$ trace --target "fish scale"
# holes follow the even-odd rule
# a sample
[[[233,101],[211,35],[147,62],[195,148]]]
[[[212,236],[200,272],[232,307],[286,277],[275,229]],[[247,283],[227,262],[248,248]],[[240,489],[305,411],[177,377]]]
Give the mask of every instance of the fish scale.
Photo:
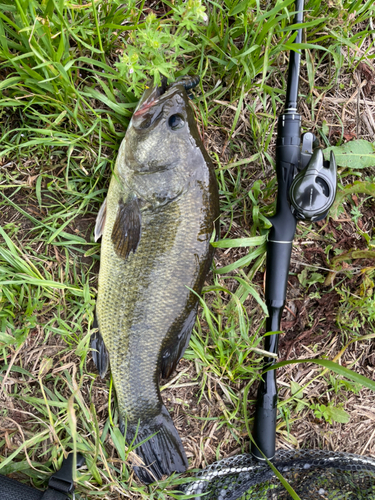
[[[122,268],[122,279],[118,279],[118,267],[111,265],[108,277],[104,275],[106,293],[98,303],[98,307],[107,313],[100,313],[100,326],[102,332],[116,331],[121,335],[115,336],[102,333],[104,341],[109,352],[112,366],[117,365],[121,366],[118,377],[112,367],[112,372],[121,414],[132,420],[142,418],[146,409],[144,404],[139,404],[139,399],[145,399],[147,405],[158,408],[161,403],[161,398],[158,389],[158,380],[153,380],[153,375],[160,362],[160,349],[170,322],[174,320],[175,313],[185,302],[189,292],[179,277],[175,270],[174,261],[181,260],[186,267],[188,258],[195,255],[193,245],[186,245],[186,236],[189,231],[187,225],[177,234],[173,253],[168,253],[168,262],[166,262],[164,250],[168,250],[163,230],[156,232],[153,226],[166,227],[164,223],[158,224],[156,220],[149,231],[147,217],[141,239],[137,252],[131,255],[125,262],[120,259],[117,265]],[[121,293],[116,293],[116,305],[120,309],[122,304],[132,304],[135,309],[123,308],[119,316],[113,315],[113,309],[110,305],[113,291],[119,289]],[[167,288],[161,288],[158,284],[163,273]],[[178,207],[169,206],[171,221]],[[138,393],[128,390],[137,383]],[[171,228],[169,223],[168,235],[171,242]],[[116,257],[112,254],[113,250],[109,248],[111,259]],[[158,217],[165,220],[165,212]],[[128,276],[137,277],[128,282]],[[173,317],[168,313],[173,310]],[[197,229],[191,226],[192,232]],[[105,249],[102,255],[106,258]],[[152,342],[152,350],[148,349]],[[190,287],[195,283],[189,282]],[[109,223],[108,230],[112,230]],[[128,336],[123,332],[129,332]]]
[[[152,101],[152,97],[144,97],[135,113],[119,152],[104,208],[97,223],[102,235],[101,259],[96,313],[99,329],[92,342],[94,359],[103,377],[109,362],[117,397],[121,427],[129,444],[135,437],[135,443],[150,439],[135,450],[143,460],[147,468],[135,467],[135,471],[141,480],[148,483],[174,471],[181,472],[187,468],[187,462],[181,441],[161,398],[159,384],[161,374],[167,376],[172,372],[186,347],[195,321],[199,295],[213,257],[210,239],[219,214],[217,185],[212,164],[201,142],[183,84],[177,84]]]

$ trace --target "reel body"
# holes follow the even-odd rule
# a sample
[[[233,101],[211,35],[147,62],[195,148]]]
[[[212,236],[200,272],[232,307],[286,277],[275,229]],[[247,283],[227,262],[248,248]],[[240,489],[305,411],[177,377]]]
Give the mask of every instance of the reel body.
[[[292,214],[299,220],[305,220],[314,222],[324,219],[333,203],[335,198],[337,185],[337,168],[335,158],[333,152],[331,152],[329,161],[324,160],[322,149],[320,147],[310,148],[318,142],[312,133],[307,133],[303,136],[301,152],[301,163],[303,168],[295,177],[291,185],[289,193]]]

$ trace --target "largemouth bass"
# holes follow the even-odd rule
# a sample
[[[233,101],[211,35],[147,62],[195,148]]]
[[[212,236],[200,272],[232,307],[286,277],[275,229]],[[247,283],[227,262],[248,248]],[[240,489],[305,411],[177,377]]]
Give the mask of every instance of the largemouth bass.
[[[119,151],[107,197],[98,215],[94,238],[102,237],[99,280],[96,313],[99,330],[92,339],[93,357],[102,378],[110,365],[117,398],[121,429],[126,435],[126,443],[147,441],[135,449],[147,467],[133,467],[142,482],[149,483],[173,472],[184,472],[188,465],[180,438],[160,395],[159,379],[170,375],[187,347],[197,314],[198,298],[213,257],[213,250],[210,240],[219,216],[219,196],[213,165],[201,141],[186,90],[196,82],[187,80],[146,90],[133,116]]]

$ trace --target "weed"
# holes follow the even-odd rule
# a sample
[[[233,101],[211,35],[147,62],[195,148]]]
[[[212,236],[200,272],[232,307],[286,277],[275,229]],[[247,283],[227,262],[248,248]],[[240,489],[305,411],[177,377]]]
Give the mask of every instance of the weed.
[[[331,403],[327,405],[323,404],[315,404],[311,405],[311,409],[313,410],[316,417],[320,419],[323,418],[331,425],[334,420],[334,422],[345,423],[349,422],[349,416],[347,412],[340,407],[336,406]]]
[[[244,401],[261,373],[265,354],[261,337],[265,307],[262,297],[267,218],[274,210],[276,185],[272,170],[276,117],[282,106],[286,85],[287,52],[291,47],[293,0],[270,3],[251,0],[202,3],[198,0],[159,2],[150,6],[133,1],[77,2],[50,0],[3,0],[0,6],[0,218],[0,381],[2,388],[1,428],[7,430],[0,437],[0,468],[2,473],[22,472],[41,487],[69,449],[83,452],[88,466],[77,473],[78,498],[180,498],[176,491],[184,479],[174,476],[148,488],[138,485],[127,464],[138,460],[131,446],[127,448],[117,426],[117,416],[108,381],[101,381],[90,369],[89,342],[95,304],[99,249],[92,236],[95,216],[104,197],[117,151],[139,96],[148,84],[190,73],[202,76],[194,104],[212,155],[216,161],[221,200],[221,240],[216,245],[216,266],[203,295],[199,317],[184,362],[189,365],[187,380],[164,391],[183,391],[172,401],[179,419],[184,414],[191,425],[184,433],[193,465],[198,466],[247,445],[248,408]],[[304,127],[315,126],[328,146],[332,120],[320,109],[326,95],[330,95],[344,69],[354,73],[360,62],[373,58],[373,42],[367,43],[375,7],[372,1],[323,2],[311,0],[306,5],[305,39],[299,48],[305,57],[303,97]],[[373,275],[367,263],[356,290],[348,281],[353,277],[343,266],[354,259],[368,259],[372,254],[356,254],[357,249],[335,247],[337,241],[311,225],[300,226],[299,240],[323,241],[326,252],[323,267],[332,266],[329,288],[339,274],[336,287],[341,299],[338,324],[352,336],[373,324]],[[369,140],[336,149],[343,184],[346,178],[352,183],[342,186],[332,213],[334,218],[342,217],[343,205],[351,194],[374,196],[373,179],[369,175],[359,183],[352,180],[353,173],[371,167],[373,148]],[[326,271],[311,266],[312,272],[295,268],[302,289],[310,288],[310,299],[326,296],[322,280]],[[294,415],[305,410],[310,385],[294,382],[291,408],[279,403],[283,418],[292,426]],[[369,220],[364,199],[350,216],[352,221]],[[315,408],[326,419],[340,418],[332,406]],[[365,252],[372,252],[373,236],[365,227],[362,231],[367,246]],[[352,391],[344,382],[323,382],[335,390]],[[366,156],[366,165],[358,165],[358,156]],[[113,426],[107,408],[113,404]],[[311,346],[314,356],[320,346]]]

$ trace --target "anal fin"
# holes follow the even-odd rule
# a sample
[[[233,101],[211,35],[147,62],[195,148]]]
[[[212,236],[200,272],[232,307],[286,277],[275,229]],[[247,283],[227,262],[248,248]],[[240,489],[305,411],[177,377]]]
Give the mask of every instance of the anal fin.
[[[162,378],[168,378],[176,367],[178,362],[184,354],[189,342],[192,330],[194,326],[197,314],[198,302],[193,308],[185,319],[180,330],[180,332],[175,340],[170,342],[163,347],[161,367]],[[173,329],[176,326],[172,326]]]
[[[117,215],[113,228],[111,237],[116,254],[120,257],[127,258],[131,251],[135,252],[137,248],[141,235],[141,214],[138,200],[136,197],[125,203],[121,200],[119,204]]]
[[[92,349],[92,357],[95,364],[102,379],[105,376],[109,366],[109,354],[105,345],[101,334],[98,328],[98,324],[96,318],[95,319],[92,327],[98,330],[91,335],[91,341],[90,345]]]

